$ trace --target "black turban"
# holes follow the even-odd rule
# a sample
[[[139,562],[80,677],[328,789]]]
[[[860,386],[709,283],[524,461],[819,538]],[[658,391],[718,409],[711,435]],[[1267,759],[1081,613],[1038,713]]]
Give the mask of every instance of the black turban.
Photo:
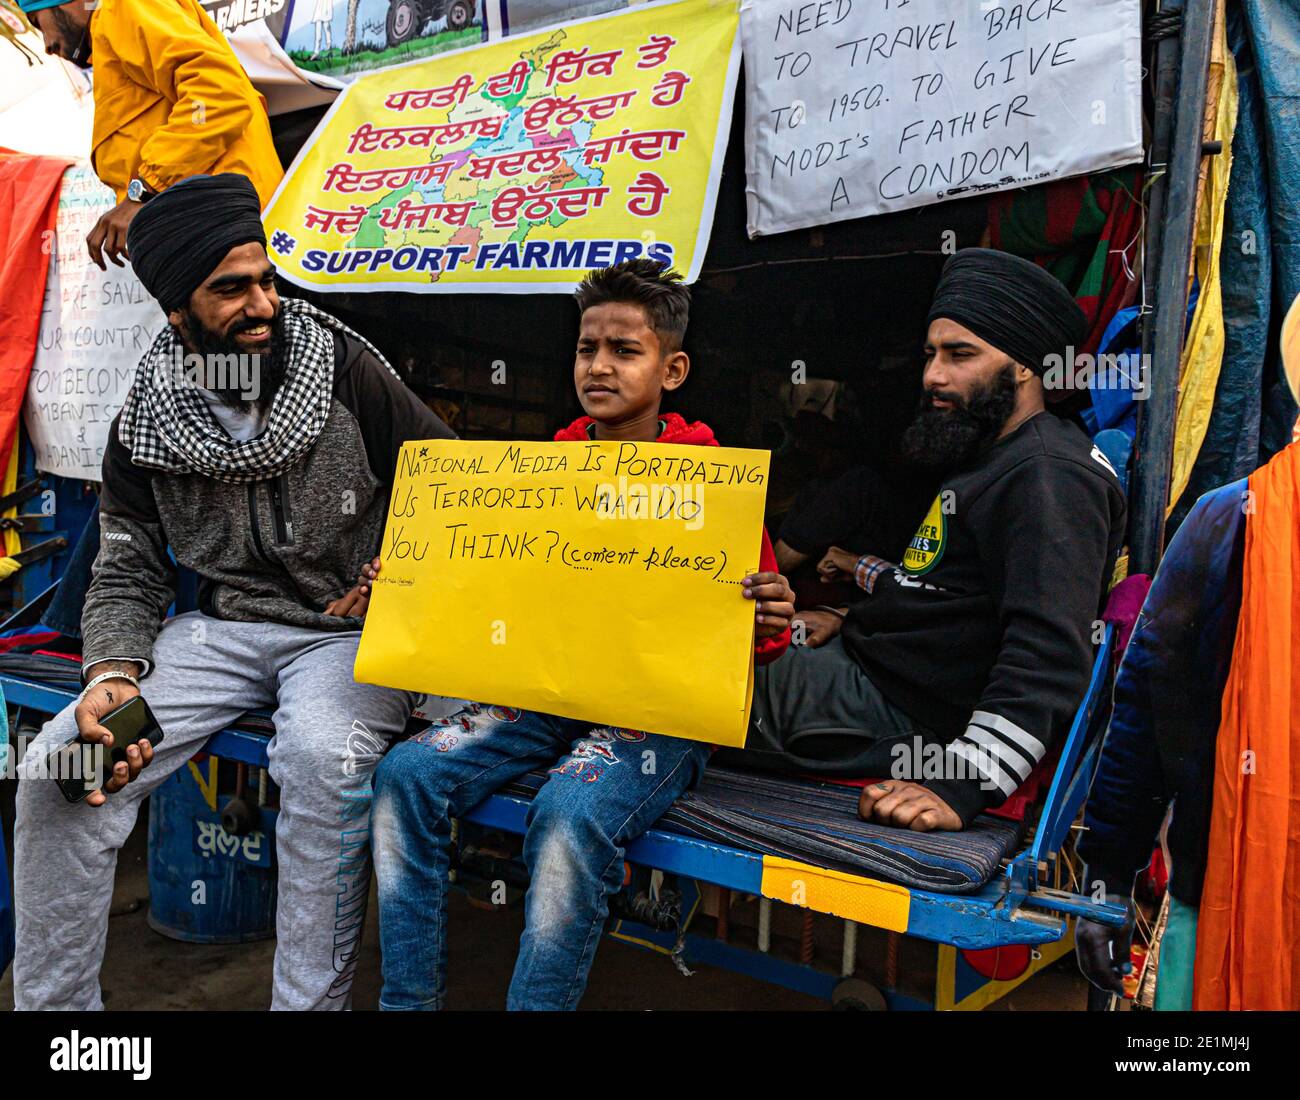
[[[1070,293],[1059,280],[1031,261],[998,250],[969,248],[959,251],[946,262],[927,318],[927,325],[938,317],[955,321],[1024,366],[1040,375],[1047,369],[1046,358],[1051,355],[1060,356],[1064,367],[1067,346],[1077,348],[1086,333],[1086,318]]]
[[[186,178],[146,201],[129,226],[126,244],[131,264],[141,282],[167,312],[186,306],[190,297],[233,248],[254,241],[266,245],[258,195],[249,179],[233,172],[216,175],[197,175]]]

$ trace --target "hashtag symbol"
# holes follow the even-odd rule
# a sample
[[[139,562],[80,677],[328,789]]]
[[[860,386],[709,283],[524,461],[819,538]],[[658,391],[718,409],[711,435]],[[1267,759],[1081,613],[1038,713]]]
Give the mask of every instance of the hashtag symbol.
[[[284,255],[290,254],[296,247],[297,241],[284,231],[278,230],[273,233],[271,240],[271,247],[278,253]]]

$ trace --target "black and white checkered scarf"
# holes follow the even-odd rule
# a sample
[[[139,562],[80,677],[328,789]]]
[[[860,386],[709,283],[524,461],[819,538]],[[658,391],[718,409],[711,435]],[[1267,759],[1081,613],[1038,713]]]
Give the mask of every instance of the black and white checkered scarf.
[[[334,348],[331,329],[359,341],[397,378],[391,366],[369,342],[335,318],[302,300],[281,299],[281,313],[285,336],[285,376],[271,404],[264,432],[254,440],[236,441],[216,421],[202,393],[177,370],[178,356],[187,352],[171,324],[163,329],[139,364],[136,377],[122,407],[118,433],[134,464],[176,474],[197,473],[226,482],[241,483],[273,477],[296,464],[312,447],[327,421],[333,398]]]

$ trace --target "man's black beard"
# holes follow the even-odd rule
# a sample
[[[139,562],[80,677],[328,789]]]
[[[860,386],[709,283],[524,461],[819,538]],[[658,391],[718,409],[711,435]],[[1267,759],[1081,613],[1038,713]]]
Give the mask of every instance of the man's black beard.
[[[257,399],[249,400],[241,386],[207,387],[223,404],[235,409],[251,409],[254,405],[263,412],[268,409],[285,376],[288,360],[288,345],[282,314],[278,309],[271,321],[271,337],[266,350],[254,353],[248,351],[237,342],[238,335],[267,322],[247,319],[236,322],[223,334],[208,329],[187,306],[183,311],[186,342],[189,350],[211,363],[210,355],[256,357]]]
[[[923,397],[921,408],[901,437],[900,448],[904,458],[915,465],[932,469],[949,470],[963,465],[997,438],[1013,411],[1016,403],[1015,363],[1010,363],[986,386],[978,390],[966,401],[950,391],[931,391]],[[930,404],[933,397],[955,402],[951,409],[936,409]]]
[[[67,13],[56,7],[49,10],[53,20],[61,35],[61,53],[65,59],[82,69],[89,69],[91,65],[91,43],[88,24],[79,28]]]

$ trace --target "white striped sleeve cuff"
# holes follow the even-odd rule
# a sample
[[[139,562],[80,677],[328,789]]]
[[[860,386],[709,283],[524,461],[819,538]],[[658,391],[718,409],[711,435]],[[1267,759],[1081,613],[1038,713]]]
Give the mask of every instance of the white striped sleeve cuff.
[[[989,789],[995,787],[1009,798],[1027,778],[1047,751],[1043,742],[1004,717],[985,711],[975,711],[964,733],[947,747],[947,753],[955,758],[952,762],[957,768],[965,768],[967,776],[972,768]]]

